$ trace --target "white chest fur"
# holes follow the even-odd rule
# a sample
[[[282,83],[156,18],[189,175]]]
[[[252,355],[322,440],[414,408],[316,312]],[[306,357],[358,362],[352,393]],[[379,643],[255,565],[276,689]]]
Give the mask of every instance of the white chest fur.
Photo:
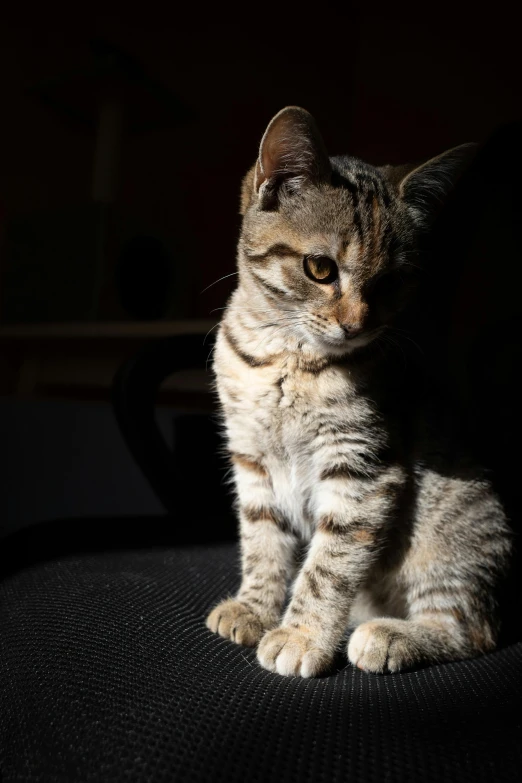
[[[250,457],[263,464],[270,476],[275,503],[290,524],[307,539],[313,531],[309,508],[313,507],[313,498],[320,481],[322,446],[320,432],[326,422],[345,427],[350,419],[350,399],[353,386],[347,369],[337,366],[330,367],[319,373],[299,370],[296,356],[288,354],[263,366],[250,367],[222,339],[217,342],[214,365],[218,390],[225,416],[226,432],[230,451]]]

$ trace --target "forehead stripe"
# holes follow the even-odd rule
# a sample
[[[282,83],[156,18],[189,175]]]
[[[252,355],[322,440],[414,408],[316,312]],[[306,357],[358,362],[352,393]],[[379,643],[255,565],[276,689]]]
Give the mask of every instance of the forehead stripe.
[[[361,216],[359,206],[359,198],[360,192],[357,184],[353,182],[345,175],[342,178],[342,184],[350,194],[352,202],[353,216],[354,225],[357,232],[362,237],[363,233]]]
[[[252,252],[249,248],[245,248],[245,253],[248,259],[257,262],[261,262],[273,257],[289,257],[302,259],[303,254],[291,247],[283,243],[276,243],[268,248],[267,250],[262,253],[258,253]]]

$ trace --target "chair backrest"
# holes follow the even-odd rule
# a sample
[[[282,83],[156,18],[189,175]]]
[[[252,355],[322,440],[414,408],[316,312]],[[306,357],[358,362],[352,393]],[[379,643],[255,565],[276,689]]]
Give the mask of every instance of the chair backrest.
[[[225,474],[228,467],[222,453],[222,445],[216,416],[201,414],[180,415],[173,412],[174,449],[169,448],[158,427],[155,415],[156,402],[160,386],[167,377],[175,372],[205,367],[211,346],[197,333],[164,338],[147,344],[139,353],[124,364],[115,377],[113,388],[113,407],[123,437],[133,457],[167,511],[173,518],[179,533],[178,540],[228,540],[237,536],[232,506],[232,499],[225,482]]]

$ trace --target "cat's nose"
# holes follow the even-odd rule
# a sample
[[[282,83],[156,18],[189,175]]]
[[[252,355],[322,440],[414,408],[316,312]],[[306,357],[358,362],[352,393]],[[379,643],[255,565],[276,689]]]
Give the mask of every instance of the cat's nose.
[[[340,325],[347,339],[351,339],[359,335],[363,331],[363,327],[359,324],[347,323],[341,323]]]

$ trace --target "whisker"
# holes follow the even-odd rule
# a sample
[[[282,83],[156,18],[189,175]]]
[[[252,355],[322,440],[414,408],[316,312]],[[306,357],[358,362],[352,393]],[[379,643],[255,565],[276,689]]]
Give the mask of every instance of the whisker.
[[[208,372],[208,364],[215,349],[215,345],[213,345],[207,357],[205,365],[205,371]]]
[[[274,321],[260,324],[258,328],[263,329],[271,327],[282,324],[303,323],[306,319],[300,317],[295,318],[287,318],[281,319]]]
[[[391,331],[399,333],[397,336],[406,339],[414,345],[419,351],[424,356],[424,352],[420,345],[408,334],[407,330],[397,327],[389,327]]]
[[[206,340],[209,335],[215,328],[219,326],[219,322],[218,322],[209,329],[205,336],[203,340],[203,345],[205,345]]]
[[[402,347],[398,341],[394,341],[388,333],[388,335],[382,334],[380,336],[384,343],[389,345],[395,348],[400,348],[405,367],[407,366],[407,358],[405,353]]]
[[[382,335],[380,335],[374,340],[374,344],[378,347],[380,351],[382,356],[386,357],[386,355],[383,347],[380,341]]]
[[[425,268],[419,265],[412,262],[406,261],[401,261],[399,265],[399,268],[405,266],[409,266],[416,269],[423,271],[425,271]]]
[[[237,270],[236,272],[231,273],[220,278],[215,281],[202,290],[200,293],[201,294],[203,293],[211,287],[221,281],[225,279],[238,274]]]
[[[253,349],[254,354],[260,345],[264,342],[271,336],[273,337],[281,331],[289,326],[286,322],[284,325],[278,326],[272,334],[273,335],[267,335],[259,342],[256,345]],[[290,329],[291,331],[291,327],[290,325]]]

